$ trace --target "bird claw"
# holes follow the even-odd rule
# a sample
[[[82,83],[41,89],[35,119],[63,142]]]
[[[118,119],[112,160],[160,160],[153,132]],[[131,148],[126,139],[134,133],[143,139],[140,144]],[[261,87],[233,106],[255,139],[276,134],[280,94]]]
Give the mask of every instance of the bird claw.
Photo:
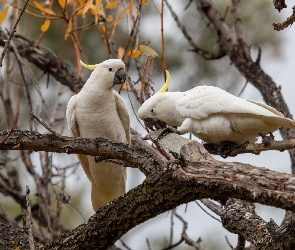
[[[101,156],[100,156],[95,156],[95,162],[98,163],[104,160],[103,159]]]
[[[242,144],[237,144],[232,142],[226,141],[224,141],[219,144],[205,143],[204,146],[209,152],[214,152],[214,154],[218,154],[220,156],[224,158],[226,158],[230,156],[233,157],[237,155],[237,147],[246,147],[249,143],[248,141]]]
[[[274,136],[270,131],[269,135],[261,134],[263,133],[258,133],[262,138],[262,143],[266,146],[270,146],[274,141]]]

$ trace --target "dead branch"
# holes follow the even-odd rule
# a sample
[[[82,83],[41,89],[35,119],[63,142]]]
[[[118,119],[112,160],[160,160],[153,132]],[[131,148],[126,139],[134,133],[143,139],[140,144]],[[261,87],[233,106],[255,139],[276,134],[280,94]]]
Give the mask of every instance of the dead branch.
[[[189,34],[186,28],[181,22],[179,18],[172,8],[172,7],[168,2],[167,0],[164,0],[170,12],[177,24],[184,36],[187,40],[192,48],[190,50],[198,54],[207,60],[214,60],[219,59],[225,56],[227,54],[222,50],[221,49],[216,53],[208,52],[202,49],[198,46],[195,43],[192,38]]]
[[[273,3],[276,9],[280,12],[283,8],[287,8],[287,5],[285,4],[285,0],[273,0]]]
[[[22,16],[29,1],[30,0],[26,0],[24,5],[16,22],[14,26],[13,27],[12,31],[11,31],[9,36],[5,43],[5,45],[0,58],[0,67],[2,67],[2,62],[8,49],[10,42],[13,36],[16,31],[17,26]]]
[[[18,50],[19,54],[35,65],[43,71],[51,75],[58,81],[62,84],[69,87],[73,92],[79,92],[85,82],[79,75],[77,75],[73,68],[69,65],[63,61],[58,58],[51,50],[42,47],[47,50],[46,52],[41,50],[40,47],[36,47],[33,42],[24,37],[20,35],[14,35],[12,38],[14,44]],[[5,46],[5,42],[8,38],[8,36],[0,26],[0,46]]]
[[[61,135],[52,127],[48,124],[39,116],[34,112],[32,110],[30,113],[36,121],[37,121],[42,125],[50,132],[56,136],[58,137],[62,137],[62,135]]]
[[[280,23],[273,23],[274,29],[275,30],[280,31],[288,27],[289,26],[291,26],[295,21],[295,6],[292,7],[293,11],[290,17],[287,18],[284,22]]]
[[[275,222],[271,220],[269,223],[265,222],[264,220],[255,213],[255,206],[247,202],[235,199],[229,199],[226,204],[225,214],[222,217],[222,222],[224,227],[231,232],[239,234],[253,244],[256,249],[289,249],[291,240],[294,238],[294,232],[295,224],[293,220],[286,228],[282,228],[275,224]],[[257,233],[252,233],[254,231]],[[288,239],[284,238],[287,237]]]
[[[31,209],[31,205],[30,196],[29,198],[30,191],[27,185],[26,187],[26,197],[27,215],[27,221],[28,231],[28,235],[30,250],[35,250],[35,244],[33,236],[33,225]]]

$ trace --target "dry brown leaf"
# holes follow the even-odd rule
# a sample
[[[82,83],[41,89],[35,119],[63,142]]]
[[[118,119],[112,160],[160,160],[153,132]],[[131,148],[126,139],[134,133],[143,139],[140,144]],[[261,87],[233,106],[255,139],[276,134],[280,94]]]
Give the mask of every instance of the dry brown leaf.
[[[159,57],[158,53],[153,49],[150,47],[146,45],[141,44],[141,45],[138,46],[139,50],[143,51],[141,52],[148,56],[155,57]]]

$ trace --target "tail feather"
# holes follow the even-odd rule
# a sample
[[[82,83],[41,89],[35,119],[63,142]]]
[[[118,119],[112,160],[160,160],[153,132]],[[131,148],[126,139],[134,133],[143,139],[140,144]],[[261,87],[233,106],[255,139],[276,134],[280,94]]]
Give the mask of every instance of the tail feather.
[[[295,129],[295,121],[292,120],[288,118],[284,117],[279,117],[273,116],[275,117],[263,117],[263,121],[268,125],[277,125],[279,127],[283,127],[288,128]]]

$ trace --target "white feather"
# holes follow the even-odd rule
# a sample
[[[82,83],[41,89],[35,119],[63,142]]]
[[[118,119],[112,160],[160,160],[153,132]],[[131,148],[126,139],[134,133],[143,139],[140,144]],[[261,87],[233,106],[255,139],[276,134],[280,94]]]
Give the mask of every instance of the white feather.
[[[204,141],[210,143],[218,144],[225,141],[228,141],[240,144],[248,141],[252,143],[256,141],[260,133],[267,134],[276,130],[281,127],[295,128],[295,121],[284,117],[282,113],[267,105],[257,102],[249,100],[244,100],[216,87],[210,86],[199,86],[185,92],[175,92],[157,93],[146,101],[139,109],[138,114],[141,119],[154,118],[162,121],[171,126],[178,126],[178,131],[182,134],[190,132]]]
[[[102,137],[108,139],[114,142],[130,143],[130,125],[129,116],[125,105],[120,95],[112,89],[115,74],[117,70],[126,68],[124,64],[121,60],[115,59],[111,59],[100,64],[92,73],[90,77],[80,92],[76,95],[72,97],[68,103],[66,115],[71,136],[78,137],[93,138]],[[126,178],[126,168],[120,165],[113,163],[104,161],[96,163],[93,156],[82,155],[78,155],[79,160],[86,174],[92,185],[91,197],[93,208],[95,211],[101,206],[121,195],[125,194]]]

